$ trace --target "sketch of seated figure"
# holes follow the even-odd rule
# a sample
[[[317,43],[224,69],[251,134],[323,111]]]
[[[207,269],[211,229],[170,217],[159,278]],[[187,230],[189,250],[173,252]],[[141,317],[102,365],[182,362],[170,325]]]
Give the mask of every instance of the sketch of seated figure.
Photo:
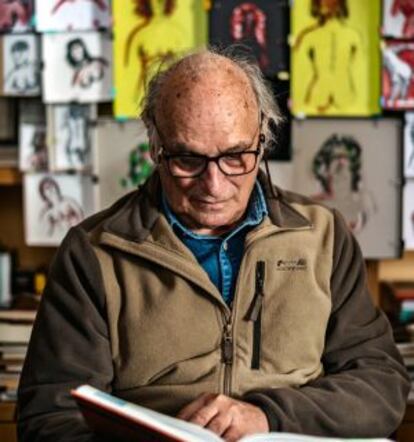
[[[139,18],[144,19],[128,35],[124,51],[124,65],[127,66],[131,63],[131,54],[135,54],[140,67],[140,74],[135,89],[137,97],[151,78],[151,70],[157,69],[160,63],[167,63],[172,60],[178,48],[182,47],[185,40],[185,31],[170,18],[176,7],[176,0],[134,0],[135,7],[134,12]]]
[[[351,137],[334,134],[326,140],[313,159],[312,171],[315,178],[319,183],[323,191],[311,197],[317,200],[322,201],[327,205],[338,209],[346,219],[350,228],[355,232],[360,231],[367,223],[369,214],[375,211],[375,206],[372,199],[367,198],[368,194],[363,191],[361,172],[362,167],[361,148],[358,142]]]
[[[10,55],[13,65],[11,69],[6,75],[4,83],[4,89],[8,92],[19,94],[30,94],[39,92],[40,79],[38,63],[32,59],[28,42],[23,39],[20,39],[11,44]]]
[[[79,223],[84,217],[83,211],[79,204],[72,198],[63,195],[58,182],[51,177],[44,177],[39,184],[39,193],[41,198],[44,202],[44,205],[40,213],[40,221],[44,226],[45,231],[49,237],[65,232],[71,227]]]
[[[316,23],[303,29],[297,37],[293,50],[307,60],[312,76],[306,87],[304,99],[305,104],[316,108],[319,113],[323,113],[332,108],[343,109],[353,104],[360,92],[359,79],[355,72],[357,72],[357,64],[361,58],[362,46],[361,38],[358,32],[347,24],[348,8],[346,0],[312,0],[311,13],[317,19]]]

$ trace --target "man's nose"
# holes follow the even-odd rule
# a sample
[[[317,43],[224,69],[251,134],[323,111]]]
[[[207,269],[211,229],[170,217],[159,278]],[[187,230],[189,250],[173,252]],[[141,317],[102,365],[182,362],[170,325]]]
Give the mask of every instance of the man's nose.
[[[202,182],[205,189],[210,195],[219,195],[221,189],[222,191],[223,180],[225,177],[223,173],[219,168],[217,163],[213,161],[210,161],[207,166],[206,170],[204,172],[201,177]]]

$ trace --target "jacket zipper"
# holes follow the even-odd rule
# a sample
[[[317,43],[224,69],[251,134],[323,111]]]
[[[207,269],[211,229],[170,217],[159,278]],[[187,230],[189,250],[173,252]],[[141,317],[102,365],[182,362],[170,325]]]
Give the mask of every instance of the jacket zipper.
[[[224,394],[230,397],[231,391],[231,372],[233,361],[233,341],[232,330],[231,315],[226,315],[223,333],[222,344],[222,361],[224,364]]]
[[[256,370],[260,369],[261,343],[261,331],[262,313],[264,294],[265,266],[265,261],[258,261],[256,264],[255,287],[255,292],[249,313],[247,319],[253,322],[253,334],[252,353],[251,368]]]

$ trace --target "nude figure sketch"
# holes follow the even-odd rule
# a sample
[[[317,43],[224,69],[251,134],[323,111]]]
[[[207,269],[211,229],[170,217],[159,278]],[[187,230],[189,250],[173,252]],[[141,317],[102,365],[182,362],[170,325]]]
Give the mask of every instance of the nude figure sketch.
[[[127,38],[124,51],[124,66],[127,67],[130,63],[133,55],[138,62],[140,67],[140,74],[135,87],[135,94],[137,97],[149,80],[151,76],[151,70],[163,63],[167,63],[172,60],[178,48],[182,47],[185,35],[184,30],[170,19],[175,10],[176,6],[176,0],[133,0],[135,5],[134,12],[137,17],[141,19],[139,24],[132,29]]]
[[[109,66],[109,62],[105,58],[98,56],[92,56],[89,52],[85,42],[80,38],[76,38],[69,41],[66,50],[66,60],[73,70],[72,82],[72,86],[77,86],[84,89],[90,88],[94,83],[102,81]]]
[[[10,57],[13,64],[12,68],[7,73],[4,82],[4,90],[8,92],[25,95],[24,94],[38,93],[40,85],[40,75],[38,63],[34,60],[28,43],[26,40],[22,39],[14,42],[11,46],[10,53]]]
[[[358,80],[355,74],[357,61],[362,51],[362,41],[359,33],[346,23],[349,14],[347,0],[311,0],[311,14],[316,20],[314,24],[305,28],[298,34],[293,49],[293,53],[306,59],[312,72],[312,76],[305,90],[304,103],[315,107],[319,113],[323,113],[333,108],[340,110],[354,103],[359,93]]]
[[[360,231],[366,224],[368,220],[368,216],[372,211],[369,207],[367,196],[367,192],[362,190],[362,157],[361,159],[362,150],[360,145],[353,137],[334,134],[328,138],[317,152],[313,160],[312,169],[313,176],[319,183],[321,188],[321,192],[311,197],[337,209],[341,212],[347,221],[350,228],[355,232]],[[373,202],[372,203],[372,209],[374,209]]]
[[[79,204],[72,198],[62,195],[62,193],[58,182],[54,179],[50,177],[45,177],[40,181],[38,189],[41,198],[44,204],[40,213],[39,220],[44,226],[49,237],[53,236],[57,233],[61,233],[66,231],[71,227],[79,223],[84,217],[83,211]]]
[[[59,126],[57,129],[56,137],[61,137],[64,148],[64,152],[68,166],[75,169],[81,168],[88,164],[90,153],[90,143],[88,130],[90,109],[88,105],[71,104],[64,109],[61,121]]]

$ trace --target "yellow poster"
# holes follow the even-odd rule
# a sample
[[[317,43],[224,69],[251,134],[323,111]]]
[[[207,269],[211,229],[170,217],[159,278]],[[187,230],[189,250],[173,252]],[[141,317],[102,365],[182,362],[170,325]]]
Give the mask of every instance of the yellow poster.
[[[342,0],[294,0],[292,10],[291,69],[292,73],[291,90],[291,103],[292,113],[297,116],[307,115],[338,116],[366,116],[380,113],[380,50],[379,45],[380,1]]]
[[[202,0],[113,0],[114,34],[115,83],[114,92],[114,112],[116,117],[120,119],[137,117],[141,109],[141,101],[144,94],[145,88],[153,73],[157,71],[161,65],[165,66],[177,54],[193,48],[205,45],[207,41],[207,14]]]

